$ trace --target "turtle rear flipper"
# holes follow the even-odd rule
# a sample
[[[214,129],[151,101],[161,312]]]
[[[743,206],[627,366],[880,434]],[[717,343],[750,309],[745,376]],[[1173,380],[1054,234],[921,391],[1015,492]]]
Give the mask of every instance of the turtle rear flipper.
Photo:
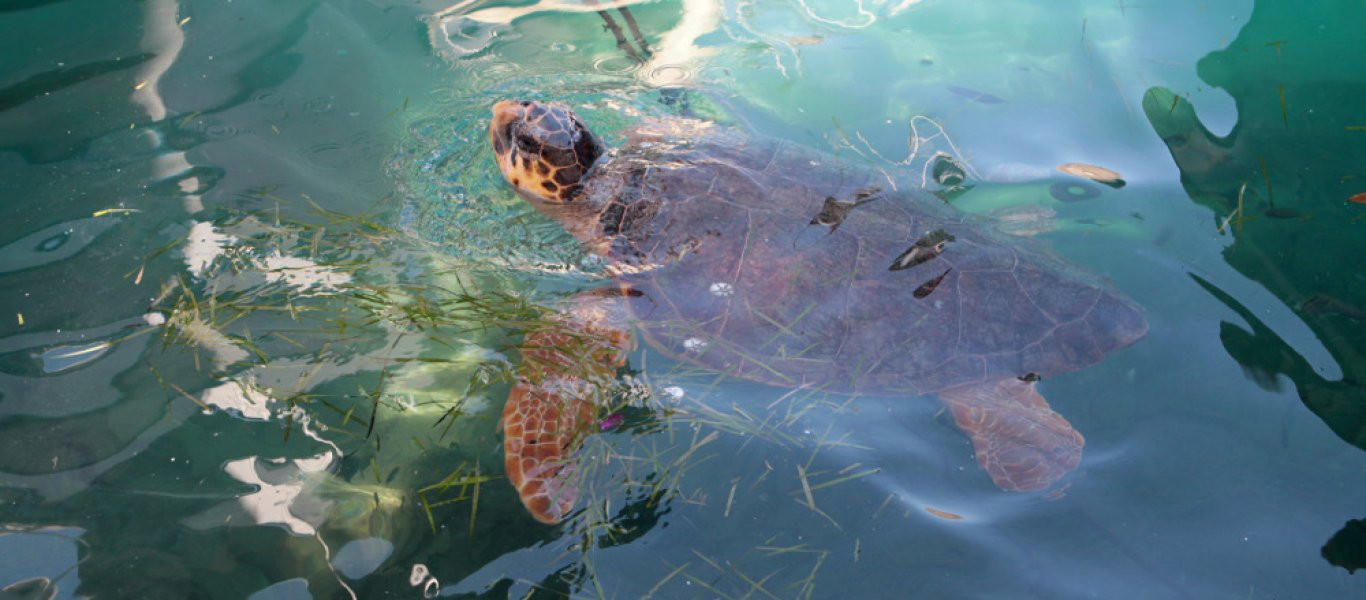
[[[622,327],[619,298],[614,291],[589,291],[576,296],[566,314],[546,327],[528,333],[520,347],[523,359],[503,412],[505,473],[525,506],[537,520],[551,525],[560,522],[571,512],[578,498],[575,455],[583,438],[595,429],[598,398],[609,389],[631,343],[628,331]]]
[[[1031,491],[1047,488],[1075,468],[1081,460],[1084,439],[1065,418],[1053,411],[1031,382],[1013,378],[995,382],[967,385],[940,392],[940,398],[953,414],[956,423],[972,440],[977,461],[988,473],[997,486],[1007,491]]]

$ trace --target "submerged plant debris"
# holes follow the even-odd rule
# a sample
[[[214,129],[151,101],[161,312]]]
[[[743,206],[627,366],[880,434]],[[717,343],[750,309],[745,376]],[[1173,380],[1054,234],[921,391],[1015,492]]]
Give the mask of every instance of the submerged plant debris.
[[[161,247],[143,266],[178,255],[196,268],[196,275],[167,277],[148,313],[157,316],[164,368],[151,367],[171,398],[189,399],[204,412],[227,412],[246,419],[279,421],[283,442],[302,435],[339,450],[344,464],[326,489],[362,515],[407,514],[418,517],[431,535],[451,529],[472,538],[497,534],[493,525],[522,510],[506,489],[496,443],[498,406],[515,376],[519,342],[526,332],[554,324],[566,291],[537,291],[533,282],[449,256],[437,246],[370,218],[333,213],[304,198],[261,210],[233,212],[195,226],[203,248]],[[583,437],[579,450],[580,508],[562,525],[579,568],[561,572],[561,583],[580,590],[595,590],[592,560],[595,550],[623,544],[644,534],[677,505],[726,512],[756,501],[750,494],[772,471],[736,474],[723,497],[712,496],[710,482],[692,480],[690,470],[720,458],[712,449],[722,435],[751,444],[803,447],[814,441],[793,428],[814,411],[845,411],[852,399],[809,388],[773,391],[775,399],[750,407],[713,405],[711,393],[726,377],[687,365],[647,365],[648,355],[638,352],[621,372],[607,404],[598,408],[601,432]],[[820,491],[878,473],[879,469],[855,464],[833,473],[813,466],[821,449],[841,446],[843,441],[818,438],[806,465],[796,466],[792,492],[819,520],[840,527],[817,503]],[[782,570],[755,577],[733,565],[722,569],[738,586],[763,595],[814,597],[814,577],[827,550],[810,549],[811,571],[799,574]],[[675,577],[698,583],[712,578],[694,565],[679,565],[659,585]],[[401,474],[412,464],[422,465],[415,476]],[[789,587],[769,591],[786,575]],[[174,366],[183,360],[194,364],[189,370]],[[194,374],[170,379],[169,372]]]

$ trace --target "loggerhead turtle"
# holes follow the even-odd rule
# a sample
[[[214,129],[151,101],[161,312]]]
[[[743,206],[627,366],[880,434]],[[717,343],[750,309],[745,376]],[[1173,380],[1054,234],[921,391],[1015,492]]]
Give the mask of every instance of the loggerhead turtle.
[[[595,428],[594,396],[610,382],[631,344],[631,329],[666,356],[738,377],[781,386],[802,386],[842,393],[904,396],[937,395],[972,442],[978,462],[1001,489],[1023,491],[1045,489],[1079,465],[1084,439],[1034,388],[1038,378],[1079,369],[1145,336],[1147,326],[1141,309],[1097,278],[1019,239],[1006,239],[976,218],[914,193],[882,189],[886,177],[800,146],[686,119],[651,121],[630,132],[623,147],[609,152],[566,105],[503,100],[493,107],[490,135],[498,166],[520,195],[607,261],[617,285],[575,295],[555,325],[528,332],[521,347],[523,360],[503,414],[506,474],[535,519],[555,524],[571,511],[578,495],[572,478],[577,441]]]

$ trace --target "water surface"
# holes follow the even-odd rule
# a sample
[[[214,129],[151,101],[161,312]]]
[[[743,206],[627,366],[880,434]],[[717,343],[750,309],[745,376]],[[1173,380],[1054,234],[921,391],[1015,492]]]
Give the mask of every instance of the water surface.
[[[0,587],[61,597],[456,597],[1348,598],[1366,593],[1366,66],[1354,28],[1366,15],[1358,2],[654,1],[654,2],[11,2],[0,5]],[[535,523],[502,478],[498,419],[522,333],[566,294],[603,285],[601,262],[516,197],[499,177],[485,138],[490,105],[503,97],[567,101],[611,144],[642,118],[698,118],[826,151],[859,168],[880,168],[927,187],[926,202],[944,200],[983,217],[1027,213],[1043,220],[1029,241],[1102,275],[1147,311],[1148,337],[1098,364],[1039,384],[1088,441],[1082,466],[1050,494],[1000,492],[979,469],[967,439],[930,398],[850,398],[788,391],[696,371],[642,347],[622,374],[623,424],[584,443],[586,509],[565,525]],[[923,166],[934,151],[961,160],[968,177],[964,189],[934,197]],[[1069,162],[1099,165],[1122,173],[1118,190],[1056,171]]]

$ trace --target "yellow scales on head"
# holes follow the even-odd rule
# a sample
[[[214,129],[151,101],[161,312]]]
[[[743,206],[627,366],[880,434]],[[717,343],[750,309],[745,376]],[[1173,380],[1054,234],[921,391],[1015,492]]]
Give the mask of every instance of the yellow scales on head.
[[[552,203],[570,202],[581,190],[579,180],[603,152],[601,144],[565,105],[557,103],[536,103],[525,101],[501,101],[494,106],[490,130],[490,136],[499,167],[506,179],[528,200]]]

